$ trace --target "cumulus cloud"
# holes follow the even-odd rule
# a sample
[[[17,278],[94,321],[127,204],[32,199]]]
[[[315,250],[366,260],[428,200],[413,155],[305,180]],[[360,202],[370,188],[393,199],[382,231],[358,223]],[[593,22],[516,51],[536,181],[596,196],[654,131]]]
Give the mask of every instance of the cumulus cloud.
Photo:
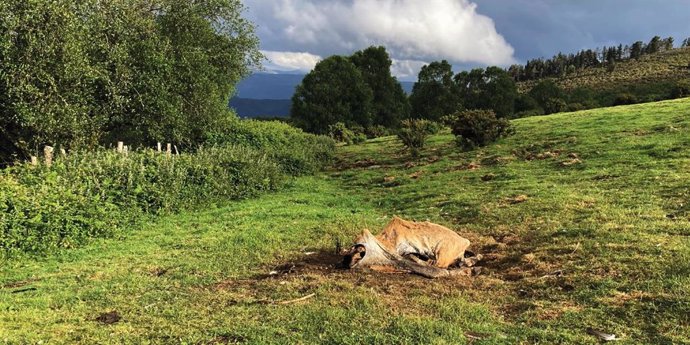
[[[304,52],[293,52],[271,51],[261,50],[267,60],[264,64],[267,69],[281,71],[294,71],[296,70],[306,72],[311,70],[322,58],[317,55]]]
[[[445,59],[457,64],[472,63],[491,65],[506,65],[514,62],[513,49],[497,31],[491,18],[477,13],[475,4],[467,0],[346,0],[332,1],[310,0],[278,0],[274,1],[246,0],[252,18],[258,25],[258,33],[265,49],[277,51],[305,51],[324,56],[335,54],[347,54],[370,45],[385,45],[394,59],[401,61],[429,61]],[[400,63],[397,68],[402,72],[414,63]]]
[[[395,76],[402,80],[412,80],[416,78],[419,72],[423,66],[428,64],[428,62],[415,60],[402,60],[392,59],[391,73]]]

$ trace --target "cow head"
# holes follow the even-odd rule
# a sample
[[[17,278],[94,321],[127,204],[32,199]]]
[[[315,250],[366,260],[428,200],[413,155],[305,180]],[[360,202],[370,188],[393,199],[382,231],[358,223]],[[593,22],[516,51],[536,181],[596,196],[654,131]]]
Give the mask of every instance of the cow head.
[[[366,247],[362,244],[357,244],[353,246],[346,252],[344,254],[342,265],[342,267],[347,268],[353,268],[365,257],[366,253]]]

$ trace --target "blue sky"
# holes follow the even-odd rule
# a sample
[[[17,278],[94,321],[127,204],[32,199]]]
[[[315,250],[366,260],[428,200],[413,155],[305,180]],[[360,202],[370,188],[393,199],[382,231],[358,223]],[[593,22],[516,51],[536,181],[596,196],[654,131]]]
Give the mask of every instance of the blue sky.
[[[367,0],[243,0],[248,9],[245,15],[256,24],[262,50],[269,59],[264,65],[271,71],[308,71],[322,58],[336,54],[348,54],[371,45],[385,45],[394,61],[392,72],[402,80],[415,80],[418,70],[428,62],[444,59],[449,60],[457,70],[490,65],[508,66],[513,63],[524,63],[527,59],[552,56],[559,51],[569,52],[638,40],[648,41],[654,35],[675,37],[677,43],[690,36],[690,0],[571,0]]]

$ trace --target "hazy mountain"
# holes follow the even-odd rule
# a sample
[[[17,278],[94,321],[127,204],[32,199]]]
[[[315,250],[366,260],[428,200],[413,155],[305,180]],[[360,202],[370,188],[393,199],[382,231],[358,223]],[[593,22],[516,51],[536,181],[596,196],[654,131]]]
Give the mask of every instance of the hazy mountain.
[[[256,73],[246,78],[239,83],[237,87],[237,93],[236,97],[247,99],[268,99],[275,100],[277,99],[286,100],[290,99],[295,91],[296,86],[300,84],[304,76],[303,74],[278,74]]]
[[[236,113],[241,117],[288,117],[290,112],[291,102],[289,99],[252,99],[235,97],[230,100],[229,105],[231,108],[235,109]]]

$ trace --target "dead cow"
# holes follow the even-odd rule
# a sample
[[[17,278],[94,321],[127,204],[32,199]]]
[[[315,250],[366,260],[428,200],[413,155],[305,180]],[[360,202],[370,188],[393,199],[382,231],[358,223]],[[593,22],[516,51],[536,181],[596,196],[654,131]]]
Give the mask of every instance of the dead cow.
[[[481,256],[465,259],[465,254],[471,242],[453,231],[440,225],[428,222],[410,222],[397,217],[394,217],[379,235],[375,236],[365,229],[361,235],[356,239],[355,243],[345,254],[342,266],[352,268],[359,266],[392,266],[398,269],[406,270],[430,278],[460,275],[470,275],[473,271],[468,267],[480,260]],[[451,266],[467,266],[460,269],[447,269]]]

